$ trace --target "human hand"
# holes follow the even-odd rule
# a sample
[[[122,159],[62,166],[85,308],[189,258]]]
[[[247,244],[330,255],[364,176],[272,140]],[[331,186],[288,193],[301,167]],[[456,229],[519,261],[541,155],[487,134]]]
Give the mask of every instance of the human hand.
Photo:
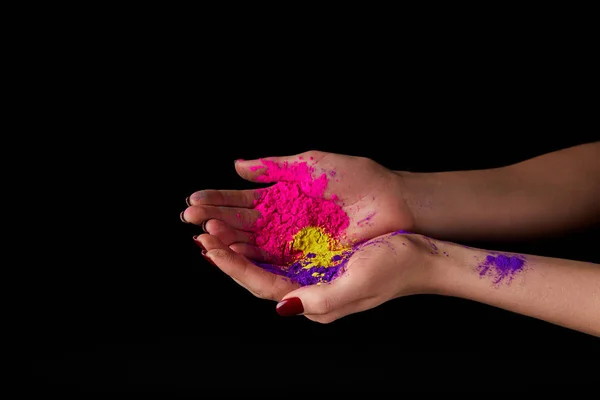
[[[309,319],[321,323],[330,323],[344,316],[373,308],[396,297],[429,292],[433,281],[433,268],[439,258],[446,256],[440,251],[433,251],[431,240],[420,235],[410,234],[402,234],[398,232],[381,236],[361,244],[349,259],[342,274],[331,282],[301,287],[285,277],[269,272],[255,264],[242,255],[234,251],[214,235],[203,234],[194,239],[203,249],[203,254],[207,260],[218,267],[242,286],[259,298],[277,301],[277,312],[284,316],[302,314]]]
[[[274,157],[264,159],[279,165],[284,163],[307,162],[314,168],[312,174],[315,179],[325,174],[329,177],[324,197],[330,199],[335,195],[336,202],[348,216],[350,221],[341,244],[346,245],[370,239],[386,233],[401,229],[410,231],[414,223],[413,217],[403,198],[400,178],[398,174],[367,158],[313,151],[286,157]],[[255,246],[254,226],[261,214],[254,208],[264,189],[252,190],[203,190],[193,193],[189,198],[189,206],[181,215],[183,221],[203,226],[205,231],[216,236],[226,245],[237,252],[255,260],[273,261]],[[243,178],[253,182],[274,183],[281,179],[275,174],[269,174],[261,160],[237,161],[235,167],[238,174]]]

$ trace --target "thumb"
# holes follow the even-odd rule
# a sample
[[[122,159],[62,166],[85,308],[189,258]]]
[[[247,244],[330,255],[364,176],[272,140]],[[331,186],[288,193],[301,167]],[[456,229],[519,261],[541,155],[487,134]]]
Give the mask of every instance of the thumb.
[[[300,173],[310,175],[312,171],[311,167],[318,159],[320,152],[312,151],[289,156],[260,158],[253,160],[235,160],[235,168],[238,175],[244,179],[254,182],[261,182],[266,183],[291,180]]]
[[[285,295],[281,301],[277,304],[276,309],[279,315],[284,316],[303,314],[310,319],[320,322],[330,322],[352,312],[348,306],[355,302],[356,292],[348,284],[343,277],[341,277],[327,284],[317,285],[305,286],[292,291]]]

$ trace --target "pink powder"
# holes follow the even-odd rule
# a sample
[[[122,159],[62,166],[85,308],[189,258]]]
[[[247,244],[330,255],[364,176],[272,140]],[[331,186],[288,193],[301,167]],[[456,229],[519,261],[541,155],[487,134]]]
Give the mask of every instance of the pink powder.
[[[254,171],[260,168],[266,168],[265,173],[258,178],[259,182],[277,181],[277,183],[264,190],[260,199],[256,200],[254,206],[261,214],[254,227],[256,243],[269,257],[271,262],[280,265],[288,265],[293,262],[296,256],[288,245],[298,231],[308,226],[321,227],[332,237],[339,240],[349,224],[349,218],[339,205],[335,203],[336,195],[329,199],[322,198],[328,183],[328,176],[324,173],[316,179],[313,178],[314,169],[305,162],[284,163],[279,165],[271,161],[261,160],[264,166],[254,167]]]
[[[314,167],[309,166],[306,162],[295,162],[291,164],[287,162],[280,164],[270,161],[260,159],[264,166],[257,166],[250,169],[257,170],[266,167],[266,171],[256,180],[264,182],[270,181],[285,182],[294,182],[300,185],[302,192],[311,197],[322,198],[328,183],[327,175],[324,172],[318,179],[313,179]]]

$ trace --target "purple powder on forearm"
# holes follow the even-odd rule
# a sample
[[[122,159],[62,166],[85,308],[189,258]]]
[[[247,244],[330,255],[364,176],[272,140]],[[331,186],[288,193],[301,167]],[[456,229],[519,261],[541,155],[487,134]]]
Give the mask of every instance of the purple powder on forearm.
[[[490,254],[485,259],[477,268],[481,277],[486,276],[492,276],[494,280],[494,284],[496,285],[505,280],[507,284],[511,282],[515,275],[522,271],[526,265],[525,256],[517,254],[509,255],[498,254],[494,255]]]

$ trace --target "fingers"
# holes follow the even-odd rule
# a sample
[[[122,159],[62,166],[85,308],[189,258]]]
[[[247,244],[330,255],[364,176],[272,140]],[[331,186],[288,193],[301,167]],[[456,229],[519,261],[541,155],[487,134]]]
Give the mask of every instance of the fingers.
[[[245,257],[255,261],[264,262],[270,261],[268,255],[256,246],[246,243],[233,243],[228,247],[234,251],[245,256]]]
[[[267,254],[254,245],[254,237],[251,233],[232,228],[223,222],[215,219],[211,219],[205,223],[204,227],[206,232],[216,237],[225,245],[237,253],[241,254],[249,259],[261,262],[269,261],[268,260]]]
[[[237,229],[234,229],[222,221],[215,219],[211,219],[204,223],[203,229],[208,233],[220,239],[227,247],[234,243],[245,243],[254,244],[254,237],[251,233]]]
[[[260,212],[252,209],[244,208],[220,206],[215,206],[201,205],[188,207],[181,215],[182,220],[186,222],[198,225],[202,225],[203,222],[212,219],[218,219],[235,229],[251,231],[256,221],[260,216]]]
[[[261,189],[256,190],[203,190],[193,193],[189,198],[189,205],[192,206],[205,205],[238,207],[245,208],[249,208],[253,207],[256,201],[260,199]]]
[[[281,180],[281,172],[282,168],[286,163],[290,164],[294,162],[300,162],[304,161],[310,163],[315,163],[326,154],[318,151],[310,151],[295,155],[279,157],[271,157],[254,160],[240,160],[236,161],[235,166],[236,172],[244,179],[255,182],[275,182]]]
[[[294,289],[298,286],[285,279],[281,276],[268,272],[252,263],[242,255],[235,252],[228,247],[215,236],[208,234],[203,234],[195,238],[205,250],[204,255],[220,269],[254,294],[260,298],[278,301],[286,294]]]

